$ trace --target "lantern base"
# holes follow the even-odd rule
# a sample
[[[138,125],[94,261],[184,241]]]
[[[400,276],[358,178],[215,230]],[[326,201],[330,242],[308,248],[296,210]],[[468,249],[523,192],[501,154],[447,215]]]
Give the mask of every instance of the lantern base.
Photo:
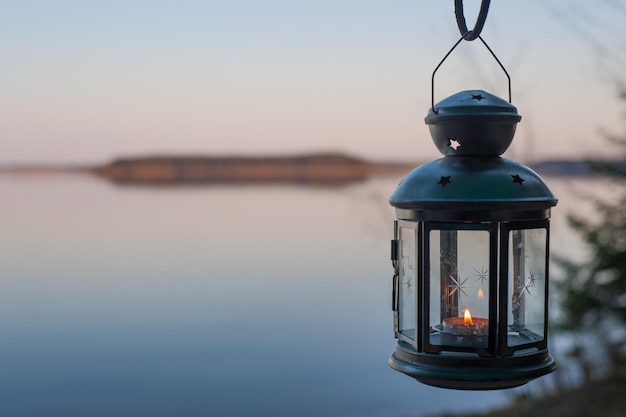
[[[439,354],[421,353],[416,351],[407,343],[399,341],[396,350],[389,360],[390,367],[408,375],[425,384],[441,388],[465,390],[490,390],[511,388],[523,385],[531,380],[549,373],[556,369],[555,359],[545,350],[534,350],[530,353],[504,357],[478,357],[471,354],[452,352]]]

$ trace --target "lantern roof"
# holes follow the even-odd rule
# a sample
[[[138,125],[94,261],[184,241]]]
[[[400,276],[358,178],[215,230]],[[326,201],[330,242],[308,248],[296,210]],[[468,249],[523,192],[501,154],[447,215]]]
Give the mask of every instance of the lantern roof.
[[[481,157],[471,156],[453,157],[447,156],[428,163],[415,169],[402,180],[391,197],[390,204],[398,208],[422,210],[465,210],[488,209],[544,210],[556,205],[557,200],[539,175],[529,168],[519,163],[500,157]]]

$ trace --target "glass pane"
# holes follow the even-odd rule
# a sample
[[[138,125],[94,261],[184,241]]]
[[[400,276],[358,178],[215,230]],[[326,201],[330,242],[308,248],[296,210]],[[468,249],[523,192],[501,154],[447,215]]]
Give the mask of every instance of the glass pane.
[[[414,342],[416,339],[416,313],[417,291],[417,273],[416,260],[417,256],[416,247],[416,234],[415,229],[408,227],[399,227],[399,234],[399,309],[399,332]]]
[[[539,229],[513,230],[509,234],[509,288],[510,304],[508,308],[508,346],[516,346],[544,340],[545,296],[546,289],[545,284],[547,229],[541,228]]]
[[[488,347],[489,287],[489,247],[490,233],[485,230],[432,230],[429,237],[430,248],[429,252],[430,272],[430,325],[431,329],[430,344],[437,345],[476,347]]]

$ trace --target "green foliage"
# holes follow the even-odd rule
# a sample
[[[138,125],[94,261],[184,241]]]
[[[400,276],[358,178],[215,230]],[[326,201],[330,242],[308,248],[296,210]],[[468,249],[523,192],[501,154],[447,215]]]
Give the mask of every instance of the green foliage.
[[[623,374],[626,370],[626,288],[626,171],[622,165],[595,162],[592,166],[595,173],[605,179],[613,191],[609,199],[597,198],[593,201],[596,216],[592,219],[572,214],[568,218],[570,226],[580,234],[590,251],[590,257],[584,261],[558,258],[554,260],[562,267],[564,274],[563,279],[558,282],[561,298],[562,317],[556,325],[561,329],[578,336],[569,353],[579,361],[587,378],[606,377],[617,374]],[[605,135],[621,154],[626,156],[626,134],[621,136]],[[626,102],[626,92],[622,92],[620,98]],[[599,355],[603,363],[596,363]]]
[[[545,417],[611,417],[624,416],[626,408],[626,398],[624,394],[626,390],[626,379],[606,379],[579,388],[565,390],[543,396],[520,397],[508,407],[482,414],[464,414],[463,417],[534,417],[538,416]]]

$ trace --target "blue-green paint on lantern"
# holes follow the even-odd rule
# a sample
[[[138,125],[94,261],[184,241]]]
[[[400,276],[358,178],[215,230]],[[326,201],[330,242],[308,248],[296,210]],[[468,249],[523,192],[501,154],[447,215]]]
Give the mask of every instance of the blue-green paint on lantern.
[[[425,119],[426,123],[429,127],[432,139],[441,153],[446,156],[497,156],[503,154],[509,146],[513,139],[517,124],[521,119],[515,106],[496,96],[482,90],[467,90],[455,94],[439,102],[434,109],[430,109]],[[459,146],[451,146],[454,140]]]
[[[416,168],[403,179],[391,197],[390,204],[395,207],[420,210],[431,209],[469,209],[473,207],[494,209],[516,207],[522,209],[545,209],[556,205],[557,200],[540,176],[531,169],[519,163],[500,157],[479,157],[466,156],[462,157],[444,157]],[[441,178],[447,178],[442,184]]]
[[[544,335],[547,331],[548,251],[550,209],[557,204],[557,200],[540,176],[530,168],[501,156],[511,144],[520,115],[512,104],[482,90],[467,90],[450,96],[431,108],[425,120],[435,144],[444,157],[416,168],[401,181],[389,201],[396,209],[396,233],[400,220],[405,224],[415,223],[417,231],[417,249],[411,254],[421,265],[417,272],[418,292],[416,339],[411,342],[399,338],[395,353],[388,359],[391,367],[424,383],[438,387],[458,389],[498,389],[515,387],[553,371],[557,365],[547,349],[547,338],[539,344],[513,349],[507,342],[508,323],[506,318],[511,301],[508,297],[509,279],[509,261],[514,263],[515,254],[509,255],[509,237],[512,232],[525,229],[544,228],[546,232],[546,285],[543,301]],[[457,352],[458,346],[429,346],[431,327],[428,298],[433,296],[430,280],[435,277],[435,289],[440,279],[441,269],[431,277],[430,230],[442,230],[451,233],[461,230],[486,230],[491,225],[498,235],[490,241],[491,277],[499,281],[490,291],[489,312],[490,323],[498,323],[489,331],[493,338],[486,352],[467,346]],[[454,254],[447,263],[456,265],[457,253],[464,252],[466,248],[458,247],[456,239],[442,240],[442,234],[434,245],[448,245],[447,250]],[[403,290],[394,288],[396,296]]]

